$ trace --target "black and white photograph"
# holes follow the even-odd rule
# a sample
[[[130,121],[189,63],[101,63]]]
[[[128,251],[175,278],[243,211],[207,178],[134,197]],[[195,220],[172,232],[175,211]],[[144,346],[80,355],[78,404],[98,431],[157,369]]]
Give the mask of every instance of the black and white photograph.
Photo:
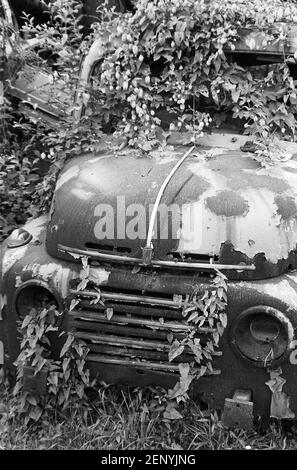
[[[236,449],[252,456],[254,451],[297,449],[297,0],[29,0],[0,0],[0,451],[89,451],[81,462],[87,466],[89,454],[96,465],[132,468],[148,465],[182,468],[202,464],[203,455],[231,455]]]

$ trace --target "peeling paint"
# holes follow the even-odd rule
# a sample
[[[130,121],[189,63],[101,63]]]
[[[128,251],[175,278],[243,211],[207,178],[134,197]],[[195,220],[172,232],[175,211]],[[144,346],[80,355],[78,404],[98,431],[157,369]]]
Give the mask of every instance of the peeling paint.
[[[193,236],[192,243],[189,239],[185,248],[184,240],[179,240],[177,251],[181,252],[185,251],[206,253],[212,253],[219,256],[222,244],[228,241],[232,243],[235,250],[252,259],[261,252],[270,263],[276,263],[280,260],[288,258],[290,252],[296,250],[297,236],[297,219],[282,220],[280,215],[275,213],[274,196],[270,191],[262,189],[261,193],[252,189],[246,190],[242,193],[239,208],[233,205],[230,193],[227,201],[221,201],[219,197],[213,199],[217,194],[210,188],[203,195],[199,201],[190,203],[191,209],[188,213],[191,217],[191,224],[199,234],[199,247],[196,243],[198,238]],[[183,220],[183,225],[189,225],[189,221]],[[217,206],[213,207],[212,202],[216,202]],[[242,212],[248,206],[248,212]],[[208,205],[203,202],[207,200]],[[217,212],[215,214],[211,209]]]
[[[293,216],[297,205],[297,160],[282,161],[268,168],[264,168],[250,154],[242,152],[240,148],[247,141],[247,137],[234,134],[213,133],[200,139],[196,152],[181,166],[164,193],[163,202],[168,205],[177,204],[188,214],[181,214],[175,225],[173,234],[167,241],[159,240],[155,241],[155,255],[161,259],[172,251],[203,254],[220,256],[222,247],[228,243],[232,244],[234,250],[228,254],[233,263],[238,257],[241,261],[255,264],[257,268],[251,277],[258,278],[262,276],[276,275],[285,271],[290,266],[297,267],[297,257],[295,253],[297,241],[297,216]],[[144,158],[128,149],[124,157],[118,158],[114,155],[96,158],[81,157],[72,162],[73,168],[80,168],[79,175],[63,186],[64,192],[56,195],[56,209],[49,226],[47,245],[49,254],[55,257],[64,257],[57,250],[57,243],[83,249],[86,242],[96,242],[91,222],[94,208],[103,201],[113,206],[115,217],[119,214],[118,195],[125,199],[125,208],[136,201],[146,208],[155,201],[157,191],[172,167],[172,163],[178,159],[184,148],[167,146],[165,150]],[[126,240],[133,252],[140,251],[141,240]],[[184,227],[193,225],[192,237],[178,239],[177,232],[188,235]],[[63,200],[64,194],[72,193],[76,195],[65,204]],[[291,154],[296,153],[296,145],[291,148]],[[73,234],[76,229],[75,245],[73,245]],[[51,232],[52,226],[57,226],[58,230]],[[227,252],[223,263],[228,263]],[[78,226],[85,229],[77,230]]]
[[[296,216],[297,214],[297,208],[295,200],[292,196],[290,198],[289,196],[277,195],[274,201],[277,207],[277,211],[283,220],[286,220]]]
[[[270,411],[270,417],[274,418],[285,419],[291,419],[295,418],[295,414],[290,408],[290,397],[288,397],[286,393],[282,391],[284,384],[285,386],[286,380],[281,376],[282,372],[282,368],[277,369],[269,371],[270,375],[270,380],[264,384],[268,386],[272,393]]]
[[[72,276],[72,272],[70,268],[66,268],[56,263],[52,263],[41,265],[37,263],[26,265],[23,268],[23,272],[30,271],[33,278],[36,277],[47,283],[52,284],[56,290],[60,292],[62,298],[66,298],[68,294],[69,286],[69,282]]]
[[[32,275],[32,277],[41,277],[44,279],[43,280],[47,281],[52,278],[53,274],[54,273],[59,269],[62,267],[58,264],[53,263],[45,264],[44,265],[37,263],[26,265],[23,267],[23,271],[31,271]]]

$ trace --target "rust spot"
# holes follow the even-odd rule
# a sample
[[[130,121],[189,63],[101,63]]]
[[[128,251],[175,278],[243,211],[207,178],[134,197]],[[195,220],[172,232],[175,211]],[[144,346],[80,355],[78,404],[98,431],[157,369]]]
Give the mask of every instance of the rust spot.
[[[250,187],[256,189],[267,189],[275,193],[282,193],[290,188],[289,184],[285,181],[279,178],[269,176],[267,175],[245,174],[237,179],[232,179],[230,186],[234,189],[242,189]]]
[[[279,195],[275,197],[274,202],[276,205],[278,214],[281,215],[282,219],[286,220],[296,216],[297,212],[297,208],[296,203],[293,197]]]
[[[229,217],[235,216],[241,216],[245,215],[248,211],[249,207],[247,202],[241,196],[236,193],[232,191],[227,190],[223,190],[218,192],[216,196],[213,196],[206,199],[206,203],[210,210],[217,215]]]

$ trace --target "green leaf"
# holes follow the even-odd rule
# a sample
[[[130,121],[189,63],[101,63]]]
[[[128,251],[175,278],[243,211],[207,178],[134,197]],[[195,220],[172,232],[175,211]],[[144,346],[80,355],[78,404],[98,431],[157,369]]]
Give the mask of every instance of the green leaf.
[[[218,331],[214,331],[216,332],[212,333],[212,336],[215,344],[218,345],[219,341],[219,333]]]
[[[27,397],[27,399],[28,403],[29,403],[33,406],[37,406],[37,401],[35,397],[33,395],[29,394]]]
[[[68,334],[67,338],[62,348],[60,355],[61,358],[67,353],[74,340],[74,336],[70,334]]]
[[[38,406],[37,406],[30,410],[29,414],[29,418],[33,419],[34,421],[38,421],[42,415],[43,414],[43,410]]]
[[[227,315],[224,313],[220,313],[219,316],[219,318],[221,322],[223,327],[226,328],[227,324]]]
[[[70,304],[69,311],[71,311],[75,309],[73,308],[77,307],[75,306],[79,304],[79,300],[74,298],[75,299],[72,299]]]
[[[188,322],[189,323],[196,319],[198,317],[199,313],[196,311],[194,311],[189,317],[187,320]]]
[[[112,320],[110,319],[114,316],[113,315],[114,312],[112,307],[107,307],[105,313],[106,311],[106,316],[108,320]]]
[[[21,328],[24,329],[29,325],[32,320],[32,316],[30,315],[26,315],[22,323],[22,324]]]
[[[163,414],[163,417],[166,419],[173,420],[182,419],[183,417],[180,412],[176,409],[176,404],[171,402],[169,402]]]
[[[167,336],[167,339],[169,343],[172,343],[174,338],[173,334],[171,333],[170,332]]]
[[[184,350],[184,345],[181,344],[178,340],[174,340],[174,341],[171,346],[168,354],[169,358],[169,362],[173,361],[174,359],[175,358],[182,354],[182,353]]]

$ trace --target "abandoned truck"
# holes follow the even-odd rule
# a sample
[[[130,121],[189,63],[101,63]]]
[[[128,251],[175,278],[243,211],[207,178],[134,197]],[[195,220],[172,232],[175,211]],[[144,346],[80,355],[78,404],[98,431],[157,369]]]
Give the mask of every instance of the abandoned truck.
[[[25,226],[14,231],[1,246],[0,347],[0,365],[10,370],[19,353],[18,322],[33,309],[53,302],[63,314],[60,327],[85,341],[89,349],[88,366],[91,372],[107,382],[139,385],[154,384],[173,386],[177,380],[179,362],[183,362],[183,355],[169,363],[168,356],[168,334],[177,333],[182,336],[187,327],[182,314],[183,301],[197,288],[202,295],[210,285],[215,266],[228,277],[227,326],[220,340],[221,355],[214,356],[211,370],[194,384],[194,392],[200,400],[224,411],[226,416],[239,422],[251,421],[254,416],[270,416],[280,418],[294,418],[297,413],[297,370],[296,366],[297,288],[296,218],[297,210],[297,145],[283,141],[283,148],[290,151],[291,157],[265,169],[247,150],[249,136],[219,130],[201,138],[194,148],[178,134],[172,135],[170,152],[139,157],[137,150],[114,150],[112,133],[97,154],[80,155],[68,162],[58,178],[50,213],[28,222]],[[188,208],[181,214],[176,231],[186,226],[189,212],[197,232],[195,237],[155,236],[145,251],[147,229],[152,216],[147,216],[151,204],[156,208],[163,203],[168,207],[173,204]],[[99,238],[101,207],[111,208],[116,222],[135,204],[145,208],[145,237],[130,237],[125,230],[111,230],[108,239]],[[256,32],[245,32],[235,51],[262,63],[282,62],[284,54],[296,49],[293,34],[291,44],[277,43],[270,47],[261,45]],[[82,62],[80,76],[81,83],[92,83],[92,76],[100,59],[101,39],[97,39]],[[82,290],[77,290],[77,285],[84,275],[80,257],[87,257],[89,266],[89,284]],[[80,116],[88,111],[77,93],[75,110]],[[27,93],[18,77],[10,93]],[[206,344],[211,329],[200,328],[201,344]],[[93,302],[99,291],[104,304]],[[112,309],[113,315],[107,319],[107,309]],[[68,308],[74,298],[75,308]],[[36,108],[45,101],[36,101]]]

